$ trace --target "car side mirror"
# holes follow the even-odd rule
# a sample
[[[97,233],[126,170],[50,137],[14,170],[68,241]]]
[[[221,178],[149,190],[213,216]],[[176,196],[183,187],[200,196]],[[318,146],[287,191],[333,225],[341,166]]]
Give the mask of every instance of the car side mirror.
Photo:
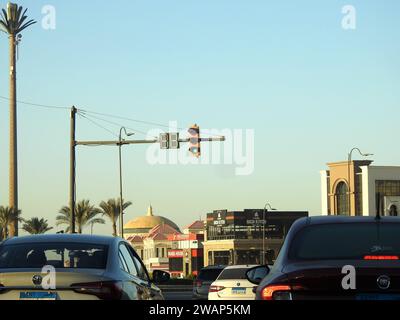
[[[167,272],[159,270],[154,270],[152,276],[153,282],[157,284],[160,284],[168,282],[170,279],[170,274]]]
[[[246,276],[247,280],[253,284],[259,285],[264,278],[269,274],[270,270],[270,268],[269,267],[265,265],[266,266],[258,266],[250,269],[246,272]]]

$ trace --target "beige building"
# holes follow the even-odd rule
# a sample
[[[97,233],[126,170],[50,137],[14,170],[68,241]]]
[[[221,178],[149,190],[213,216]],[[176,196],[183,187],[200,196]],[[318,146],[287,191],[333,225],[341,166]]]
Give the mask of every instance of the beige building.
[[[134,219],[128,222],[124,227],[124,233],[125,237],[131,244],[143,261],[149,271],[158,270],[164,270],[168,271],[169,267],[168,251],[173,247],[173,243],[169,240],[169,236],[181,234],[178,226],[170,220],[161,216],[155,216],[153,213],[153,208],[150,206],[146,215]]]
[[[152,229],[159,225],[165,224],[170,226],[174,229],[180,232],[179,227],[173,222],[167,218],[160,216],[156,216],[153,214],[153,210],[152,206],[149,206],[148,210],[146,215],[138,217],[128,222],[124,226],[124,236],[126,239],[135,236],[147,236]]]
[[[373,166],[371,161],[342,161],[342,162],[327,163],[328,170],[321,171],[321,189],[322,215],[376,216],[376,214],[397,216],[400,209],[400,166]]]

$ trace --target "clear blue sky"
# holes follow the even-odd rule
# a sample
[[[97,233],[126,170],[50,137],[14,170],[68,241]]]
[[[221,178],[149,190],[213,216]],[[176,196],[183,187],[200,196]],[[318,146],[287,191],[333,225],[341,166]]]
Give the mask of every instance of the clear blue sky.
[[[151,201],[156,214],[167,216],[182,226],[215,209],[237,209],[262,207],[266,201],[281,210],[307,210],[316,215],[320,209],[320,188],[319,171],[325,168],[326,162],[346,159],[347,153],[354,145],[374,154],[375,163],[383,165],[400,165],[399,134],[400,62],[400,1],[363,1],[238,1],[213,0],[159,1],[61,1],[53,0],[57,15],[56,31],[43,30],[40,23],[24,32],[18,65],[18,99],[50,105],[72,106],[166,124],[171,120],[177,120],[181,128],[196,122],[204,128],[255,129],[255,173],[241,178],[233,175],[230,167],[212,166],[150,166],[146,161],[146,146],[124,148],[125,197],[135,204],[128,210],[127,219],[143,214]],[[68,150],[69,118],[68,111],[45,110],[19,105],[19,157],[20,205],[25,217],[44,216],[53,224],[58,210],[68,202]],[[88,198],[94,203],[118,195],[117,148],[80,148],[78,152],[77,199]],[[0,186],[0,204],[8,205],[8,102],[0,101]],[[1,35],[0,43],[0,95],[8,97],[8,45],[6,35]],[[78,139],[113,139],[108,133],[81,119],[78,126]],[[342,7],[348,3],[357,8],[357,30],[346,31],[341,28]],[[21,5],[29,7],[29,15],[41,22],[41,8],[49,1],[18,1]],[[119,121],[136,129],[146,131],[155,127]],[[110,232],[108,226],[96,227],[96,232]],[[119,128],[106,126],[116,132]]]

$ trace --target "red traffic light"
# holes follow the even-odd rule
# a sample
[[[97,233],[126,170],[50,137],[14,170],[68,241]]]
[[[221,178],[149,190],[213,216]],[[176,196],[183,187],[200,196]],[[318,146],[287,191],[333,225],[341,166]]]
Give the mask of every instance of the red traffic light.
[[[190,136],[189,137],[189,150],[194,156],[199,158],[201,156],[201,152],[200,143],[201,142],[200,137],[200,130],[199,126],[195,125],[192,125],[188,130]]]

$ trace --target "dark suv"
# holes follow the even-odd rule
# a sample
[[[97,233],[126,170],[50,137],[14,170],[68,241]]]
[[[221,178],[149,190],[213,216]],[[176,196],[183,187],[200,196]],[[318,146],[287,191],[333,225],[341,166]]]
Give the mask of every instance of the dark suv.
[[[193,289],[193,300],[208,300],[208,294],[210,285],[215,281],[226,266],[209,266],[202,269],[199,273],[198,277],[194,280]]]
[[[292,227],[287,237],[284,245],[274,266],[270,271],[268,267],[258,267],[248,271],[248,280],[259,285],[257,291],[257,299],[264,300],[394,300],[400,300],[400,219],[396,217],[335,217],[315,217],[298,220]]]

